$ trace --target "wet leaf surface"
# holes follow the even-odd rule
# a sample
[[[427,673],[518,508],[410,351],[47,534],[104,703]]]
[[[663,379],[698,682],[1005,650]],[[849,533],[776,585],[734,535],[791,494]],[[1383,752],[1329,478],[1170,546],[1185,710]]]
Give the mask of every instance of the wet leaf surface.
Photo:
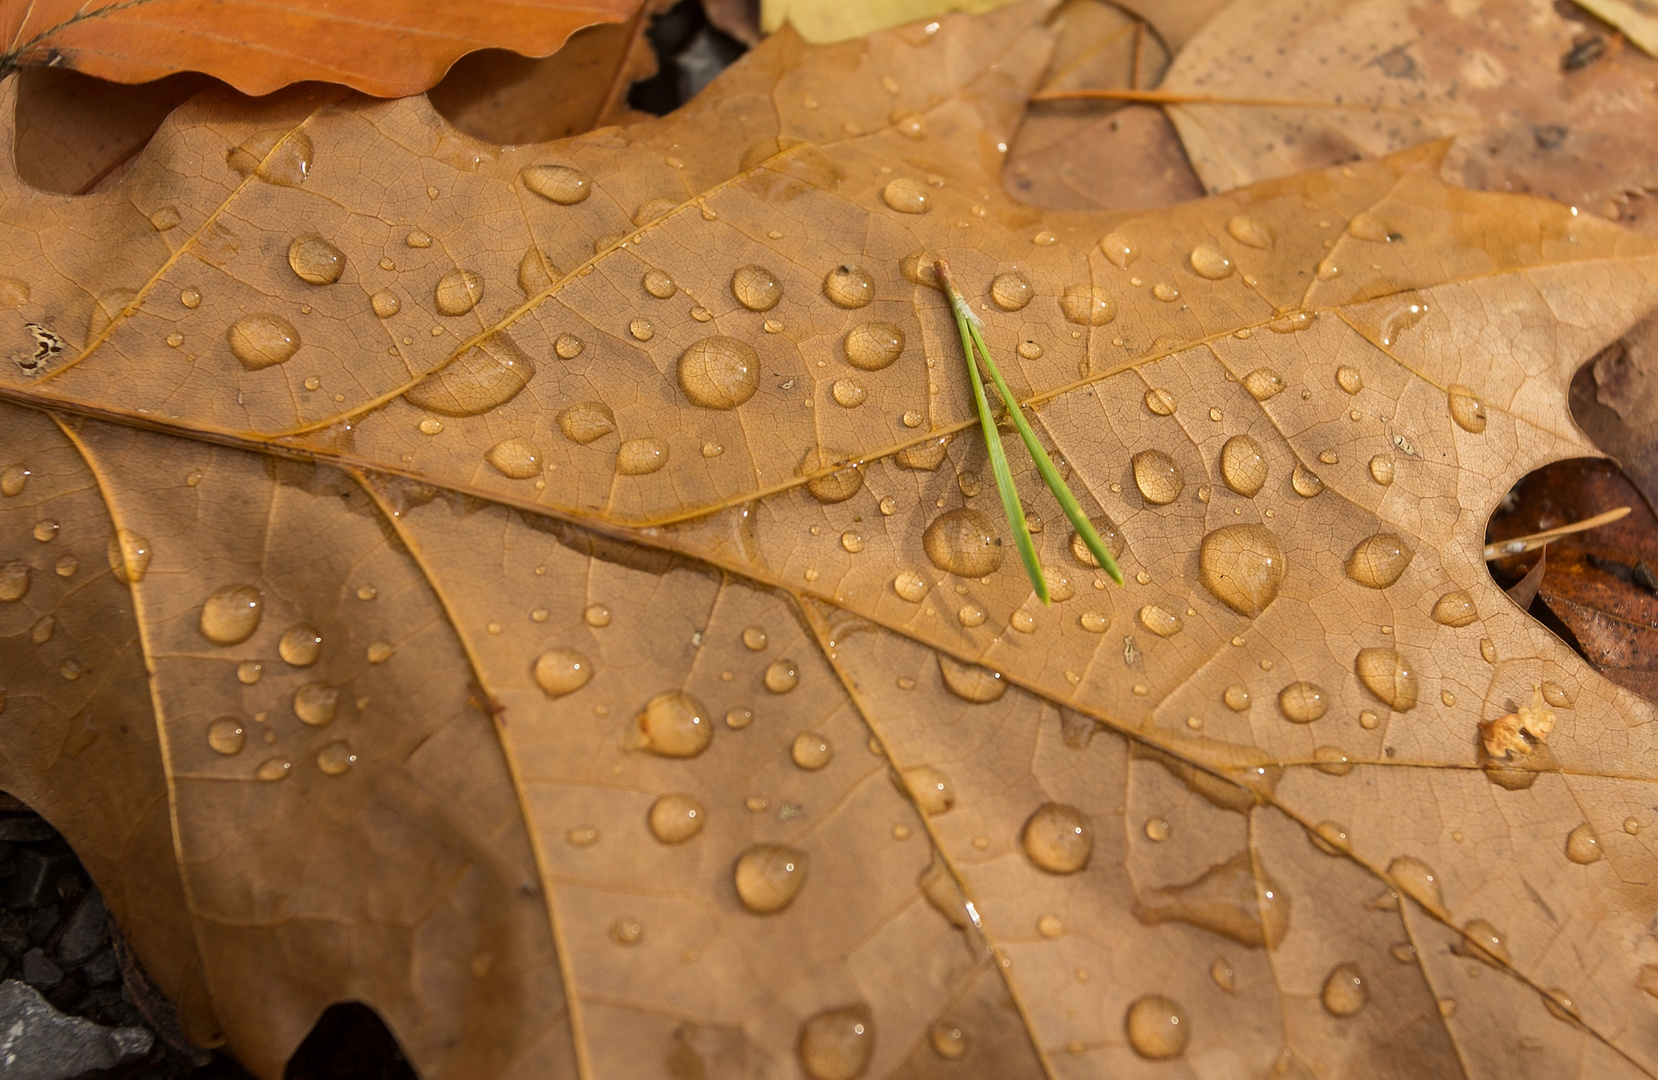
[[[1564,410],[1571,373],[1658,302],[1654,242],[1538,198],[1448,188],[1431,149],[1268,182],[1162,211],[1035,211],[1000,192],[1000,155],[1053,49],[1039,9],[1026,5],[823,48],[778,33],[667,120],[510,149],[468,140],[419,100],[292,93],[252,106],[209,94],[179,108],[115,189],[76,199],[39,195],[5,174],[4,296],[0,428],[0,785],[40,809],[74,843],[186,1033],[272,1077],[327,1004],[354,999],[377,1010],[425,1077],[685,1075],[1296,1075],[1646,1075],[1658,1068],[1650,973],[1652,704],[1609,682],[1506,597],[1484,568],[1485,522],[1518,477],[1591,450]],[[1020,476],[1056,603],[1043,609],[1006,544],[948,309],[929,277],[928,253],[947,256],[1032,422],[1128,575],[1120,590],[1081,555],[1035,475]],[[1487,730],[1528,748],[1492,759]]]

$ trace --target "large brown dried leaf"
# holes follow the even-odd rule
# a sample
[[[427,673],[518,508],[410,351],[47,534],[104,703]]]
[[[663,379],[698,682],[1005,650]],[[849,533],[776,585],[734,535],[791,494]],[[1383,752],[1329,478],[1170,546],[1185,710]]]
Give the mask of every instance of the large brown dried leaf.
[[[1282,180],[1150,214],[1038,213],[999,192],[999,155],[1052,48],[1038,9],[1024,6],[826,48],[778,33],[674,118],[545,146],[494,148],[458,136],[421,102],[292,96],[254,107],[203,97],[179,109],[117,189],[76,200],[38,195],[1,175],[6,298],[3,444],[0,552],[28,593],[0,607],[0,784],[38,806],[79,845],[187,1025],[271,1077],[324,1004],[354,998],[379,1009],[426,1077],[782,1075],[852,1075],[821,1035],[874,1047],[863,1075],[1129,1076],[1168,1072],[1140,1055],[1181,1046],[1180,1075],[1647,1075],[1658,1068],[1653,1006],[1652,705],[1610,684],[1505,598],[1483,567],[1484,520],[1519,475],[1590,448],[1563,416],[1570,372],[1658,300],[1654,244],[1545,200],[1448,189],[1428,152]],[[923,540],[943,513],[1002,534],[947,309],[901,267],[921,250],[945,254],[984,312],[988,338],[1091,514],[1108,515],[1127,542],[1121,590],[1075,559],[1056,504],[1025,476],[1059,603],[1042,610],[1016,563]],[[790,906],[760,915],[737,894],[732,865],[751,844],[785,844],[806,880]],[[636,718],[655,694],[692,694],[713,737],[689,759],[641,749]],[[1553,735],[1523,760],[1483,759],[1479,728],[1547,691]],[[745,379],[680,376],[681,356],[714,334],[754,349],[752,397]],[[701,804],[702,833],[668,846],[646,824],[654,800],[676,793]],[[1228,488],[1222,445],[1245,436],[1258,444],[1266,481],[1251,498]],[[335,284],[300,281],[287,253],[313,233],[342,253]],[[884,369],[842,340],[876,319],[903,330],[904,351]],[[1130,459],[1157,451],[1184,475],[1172,502],[1147,501]],[[215,592],[257,588],[260,624],[239,637]],[[993,277],[1018,273],[1033,297],[1014,312],[989,302]],[[322,637],[314,664],[287,663],[280,640],[294,626]],[[121,891],[172,840],[178,877]],[[769,270],[781,297],[762,289],[731,290],[741,266]],[[1283,579],[1252,572],[1246,552],[1280,548]],[[1391,533],[1413,554],[1386,588],[1387,560]],[[1092,833],[1086,861],[1064,827],[1074,812]],[[266,334],[276,318],[295,328],[291,356]],[[656,751],[703,745],[664,729]]]

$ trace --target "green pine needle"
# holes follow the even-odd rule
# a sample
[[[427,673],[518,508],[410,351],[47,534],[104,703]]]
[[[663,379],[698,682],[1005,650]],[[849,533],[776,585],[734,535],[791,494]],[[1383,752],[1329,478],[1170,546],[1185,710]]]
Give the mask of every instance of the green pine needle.
[[[1123,582],[1121,571],[1023,415],[1022,408],[1003,378],[984,341],[981,321],[972,311],[951,278],[946,262],[940,258],[936,263],[938,276],[950,303],[957,322],[981,426],[999,494],[1029,579],[1044,605],[1050,603],[1050,595],[988,401],[980,371],[973,354],[977,352],[1040,475],[1100,567],[1119,585]]]

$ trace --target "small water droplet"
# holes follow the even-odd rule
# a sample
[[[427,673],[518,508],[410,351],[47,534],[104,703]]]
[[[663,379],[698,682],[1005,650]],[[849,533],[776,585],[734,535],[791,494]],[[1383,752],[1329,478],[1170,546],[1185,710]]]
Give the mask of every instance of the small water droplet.
[[[1079,616],[1079,624],[1083,630],[1091,633],[1102,634],[1110,627],[1112,617],[1110,612],[1086,611]]]
[[[796,736],[791,745],[791,758],[800,769],[814,771],[827,767],[834,755],[833,747],[828,739],[814,732],[802,732]]]
[[[852,554],[861,553],[865,548],[865,539],[861,533],[849,530],[842,533],[840,540],[843,549]]]
[[[1293,489],[1302,497],[1311,498],[1321,493],[1325,486],[1321,478],[1298,462],[1292,473],[1291,481]]]
[[[1324,690],[1316,684],[1308,681],[1297,681],[1286,686],[1280,691],[1278,699],[1280,711],[1285,718],[1297,723],[1310,723],[1321,718],[1327,711],[1329,700]]]
[[[338,689],[319,682],[310,682],[297,687],[292,699],[292,705],[295,715],[306,724],[317,727],[326,726],[334,720],[337,713],[339,694]]]
[[[290,322],[278,315],[263,313],[244,317],[231,325],[227,332],[227,339],[232,353],[248,371],[255,371],[286,362],[297,352],[301,344],[298,332]]]
[[[1565,848],[1566,855],[1572,862],[1580,864],[1589,864],[1597,861],[1603,856],[1596,833],[1588,823],[1583,823],[1571,830],[1567,837]]]
[[[1190,1038],[1190,1024],[1181,1007],[1171,999],[1160,995],[1150,995],[1136,1000],[1127,1010],[1124,1020],[1124,1028],[1131,1047],[1140,1057],[1152,1060],[1163,1060],[1179,1056],[1184,1050]]]
[[[1179,289],[1169,283],[1159,282],[1153,286],[1152,291],[1153,296],[1160,301],[1167,302],[1172,302],[1178,299],[1180,295]]]
[[[444,425],[442,421],[434,417],[427,416],[423,418],[417,426],[419,431],[423,434],[430,436],[434,436],[440,433],[444,430]]]
[[[1019,272],[1009,271],[996,276],[991,283],[990,294],[992,301],[1003,311],[1017,311],[1028,305],[1034,296],[1034,290],[1029,281]]]
[[[446,316],[458,316],[471,311],[482,298],[485,284],[481,275],[469,269],[457,268],[444,275],[434,288],[434,302],[438,312]]]
[[[262,613],[262,594],[252,585],[232,585],[219,588],[207,598],[200,613],[199,630],[205,638],[217,645],[232,645],[241,643],[251,637],[258,627]]]
[[[1245,712],[1251,705],[1251,696],[1249,690],[1241,684],[1232,684],[1223,692],[1223,702],[1227,707],[1236,712]]]
[[[581,170],[569,166],[549,165],[534,165],[521,170],[520,178],[525,188],[559,205],[574,205],[588,198],[592,189],[592,178]]]
[[[681,389],[693,404],[710,409],[731,410],[749,400],[758,388],[759,360],[754,349],[743,341],[720,334],[701,339],[685,350],[678,363],[678,378]]]
[[[1257,401],[1266,401],[1278,395],[1285,389],[1286,385],[1282,377],[1274,369],[1263,367],[1249,372],[1241,381],[1247,392]]]
[[[258,780],[265,782],[273,782],[285,779],[291,771],[291,763],[280,757],[273,757],[265,760],[257,767],[255,775]]]
[[[1408,711],[1417,703],[1418,685],[1416,675],[1397,650],[1385,648],[1362,648],[1355,658],[1355,669],[1361,683],[1379,699],[1398,712]]]
[[[1239,215],[1230,219],[1227,224],[1227,230],[1233,239],[1249,247],[1261,250],[1270,250],[1273,245],[1273,235],[1266,225],[1255,218],[1245,215]]]
[[[315,663],[320,656],[322,641],[320,633],[313,626],[301,623],[288,628],[279,639],[278,648],[279,654],[285,663],[295,667],[307,667]]]
[[[1413,553],[1400,536],[1393,533],[1379,533],[1360,541],[1353,549],[1343,567],[1349,579],[1372,589],[1383,589],[1395,583],[1401,576],[1413,557]]]
[[[1178,615],[1158,605],[1150,604],[1142,606],[1138,614],[1138,620],[1145,629],[1163,638],[1171,637],[1183,630],[1183,623]]]
[[[772,662],[766,669],[764,675],[764,684],[769,691],[775,694],[783,694],[791,691],[798,685],[799,673],[796,664],[791,660],[784,658]]]
[[[1236,979],[1234,969],[1223,958],[1217,957],[1210,966],[1210,977],[1217,987],[1227,993],[1234,993],[1236,985]]]
[[[1364,1007],[1368,998],[1366,985],[1356,964],[1346,963],[1336,967],[1329,973],[1321,992],[1321,1000],[1326,1010],[1332,1015],[1338,1017],[1350,1016]]]
[[[867,390],[859,383],[851,379],[843,378],[835,381],[831,389],[832,395],[836,403],[846,408],[856,408],[865,402],[868,396]]]
[[[1147,838],[1154,842],[1162,842],[1167,840],[1172,832],[1172,827],[1168,821],[1160,817],[1151,817],[1144,823],[1144,832]]]
[[[900,571],[894,578],[893,587],[897,595],[904,599],[913,603],[919,603],[926,595],[930,589],[930,585],[922,575],[910,570]]]
[[[326,744],[319,749],[316,756],[318,768],[325,774],[331,776],[339,776],[350,770],[357,760],[357,756],[345,741],[337,740]]]
[[[533,667],[533,675],[536,682],[550,698],[558,698],[574,692],[586,685],[593,675],[592,663],[581,653],[569,648],[557,647],[542,653],[536,660]]]
[[[930,196],[925,185],[916,180],[908,178],[898,178],[889,182],[882,190],[882,200],[887,206],[895,211],[906,214],[924,214],[931,209]]]
[[[771,310],[780,301],[783,289],[781,283],[772,272],[761,266],[750,265],[741,267],[734,272],[729,285],[734,298],[744,307],[751,311],[762,312]]]
[[[208,726],[207,739],[210,748],[221,755],[232,756],[240,752],[245,742],[245,733],[241,721],[233,717],[224,717],[215,720]]]
[[[825,277],[823,284],[823,293],[832,302],[841,308],[854,309],[864,307],[874,299],[874,282],[870,275],[860,267],[842,264],[832,269]]]
[[[999,568],[1002,558],[1002,549],[990,519],[978,511],[968,508],[959,508],[941,516],[928,525],[923,535],[923,547],[930,561],[940,569],[963,577],[976,578],[991,574]]]
[[[664,757],[687,758],[701,754],[711,742],[713,731],[706,709],[697,699],[681,691],[670,691],[654,696],[634,719],[639,739],[635,747]]]
[[[1130,240],[1120,233],[1113,232],[1100,239],[1099,246],[1102,252],[1109,261],[1120,269],[1127,269],[1128,265],[1138,256],[1139,250]]]
[[[1451,417],[1458,427],[1472,434],[1482,433],[1486,429],[1487,418],[1484,406],[1473,390],[1460,384],[1452,384],[1448,390],[1448,404]]]
[[[1236,435],[1227,440],[1222,449],[1220,463],[1223,480],[1231,490],[1246,497],[1253,497],[1262,489],[1267,478],[1268,468],[1259,444],[1248,435]]]
[[[368,601],[375,599],[378,593],[377,588],[371,584],[365,584],[358,587],[356,591],[356,595],[359,600]]]
[[[651,340],[655,335],[654,325],[647,319],[642,316],[637,316],[629,322],[629,333],[635,339],[642,342]]]
[[[1395,460],[1392,454],[1379,454],[1370,459],[1369,468],[1372,477],[1375,482],[1383,486],[1391,485],[1395,475]]]
[[[1047,803],[1040,807],[1028,818],[1021,831],[1021,843],[1029,860],[1040,869],[1057,874],[1075,873],[1087,866],[1092,850],[1092,830],[1087,818],[1076,807],[1055,803]]]
[[[928,1032],[929,1043],[936,1054],[947,1061],[958,1060],[966,1053],[969,1045],[969,1038],[962,1026],[951,1020],[940,1020],[930,1026]]]
[[[1067,286],[1059,300],[1062,316],[1071,323],[1084,326],[1101,326],[1113,321],[1116,313],[1116,301],[1099,286],[1083,285]]]
[[[958,620],[963,627],[974,628],[983,624],[987,617],[985,610],[977,604],[970,603],[962,606],[957,613]]]
[[[366,658],[370,664],[380,664],[390,659],[394,652],[394,648],[390,643],[378,640],[370,643],[366,650]]]
[[[1007,684],[996,671],[978,665],[961,663],[939,652],[937,656],[940,670],[946,689],[961,699],[980,704],[993,702],[1001,698],[1005,692]],[[913,680],[899,679],[900,688],[913,689]]]
[[[783,845],[755,845],[743,852],[736,862],[733,871],[733,881],[740,900],[747,909],[755,913],[768,914],[783,910],[791,903],[803,885],[807,869],[807,861],[803,852]]]
[[[706,813],[701,804],[690,795],[671,794],[658,798],[651,806],[648,816],[649,827],[656,839],[665,844],[680,844],[692,839],[701,832],[706,822]]]
[[[298,237],[291,243],[288,253],[288,261],[292,270],[301,280],[314,285],[326,285],[336,283],[343,274],[346,262],[343,252],[328,241],[316,235]]]
[[[1344,365],[1337,368],[1336,380],[1339,387],[1350,395],[1356,395],[1362,390],[1364,385],[1362,375],[1358,369]]]
[[[1203,278],[1214,280],[1221,280],[1231,275],[1234,270],[1234,265],[1230,257],[1218,247],[1212,244],[1200,244],[1193,248],[1188,257],[1189,263],[1193,271]]]
[[[738,707],[730,709],[725,715],[725,722],[728,727],[734,730],[745,728],[754,722],[754,713],[750,709]]]
[[[578,825],[567,830],[565,836],[566,841],[570,846],[578,848],[587,848],[597,843],[600,838],[600,834],[596,828],[590,825]]]
[[[668,447],[666,443],[653,437],[644,437],[623,442],[618,449],[616,461],[616,470],[619,474],[632,476],[649,474],[658,471],[667,463]]]
[[[1183,490],[1184,482],[1182,468],[1166,453],[1159,450],[1147,450],[1133,455],[1132,464],[1136,485],[1147,502],[1156,505],[1166,505],[1175,501]]]
[[[1432,868],[1421,860],[1411,856],[1402,856],[1392,860],[1387,869],[1387,874],[1399,892],[1414,899],[1425,908],[1434,913],[1443,913],[1444,909],[1440,882]]]

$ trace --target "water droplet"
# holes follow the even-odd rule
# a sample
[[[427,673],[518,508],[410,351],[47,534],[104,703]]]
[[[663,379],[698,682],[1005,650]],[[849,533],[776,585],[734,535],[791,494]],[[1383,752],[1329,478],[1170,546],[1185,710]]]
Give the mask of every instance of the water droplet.
[[[1316,684],[1305,681],[1297,681],[1286,686],[1281,690],[1278,699],[1280,711],[1288,719],[1297,723],[1310,723],[1322,717],[1328,709],[1328,695]]]
[[[72,577],[77,572],[79,565],[78,559],[70,555],[61,556],[56,562],[55,569],[57,576],[64,578]]]
[[[831,389],[832,395],[836,403],[846,408],[855,408],[864,403],[868,396],[867,390],[859,383],[851,379],[843,378],[835,381]]]
[[[524,168],[520,175],[523,186],[532,192],[560,205],[574,205],[588,198],[592,190],[592,179],[587,173],[573,167],[553,165],[537,165]]]
[[[969,508],[959,508],[941,516],[928,525],[923,535],[923,547],[930,561],[940,569],[963,577],[976,578],[989,575],[999,568],[1002,558],[1002,549],[992,523],[984,514]]]
[[[567,408],[558,414],[557,420],[564,435],[572,441],[584,445],[592,442],[615,430],[615,418],[609,407],[601,402],[581,402]]]
[[[1440,882],[1432,868],[1419,859],[1411,856],[1402,856],[1392,860],[1387,869],[1387,874],[1399,892],[1414,899],[1425,908],[1434,913],[1443,913],[1444,909]]]
[[[1354,548],[1343,566],[1349,579],[1372,589],[1383,589],[1395,583],[1411,561],[1413,553],[1401,537],[1393,533],[1379,533],[1360,541]]]
[[[213,721],[208,727],[207,740],[210,748],[222,755],[231,756],[240,752],[245,742],[245,734],[241,721],[233,717],[224,717]]]
[[[654,325],[647,319],[642,316],[637,316],[629,322],[629,334],[640,342],[651,340],[655,335]]]
[[[366,650],[366,658],[370,664],[380,664],[386,662],[394,653],[394,647],[388,642],[378,640],[370,643]]]
[[[1043,355],[1043,350],[1040,344],[1033,340],[1027,339],[1020,342],[1016,348],[1017,355],[1026,360],[1037,360]]]
[[[1404,712],[1414,707],[1418,698],[1418,685],[1416,675],[1396,650],[1387,648],[1364,648],[1357,653],[1355,668],[1361,682],[1375,696],[1398,712]]]
[[[1440,624],[1455,628],[1467,626],[1478,620],[1479,615],[1472,596],[1464,590],[1453,590],[1442,595],[1436,602],[1431,613],[1433,619]]]
[[[1379,454],[1370,459],[1369,468],[1373,480],[1380,485],[1387,486],[1393,482],[1395,474],[1395,460],[1392,454]]]
[[[541,459],[539,449],[527,439],[510,438],[497,443],[485,453],[485,460],[504,476],[516,479],[528,479],[538,476],[541,471]]]
[[[33,625],[31,629],[31,639],[34,644],[41,645],[49,641],[55,632],[56,620],[53,615],[42,615]]]
[[[1257,615],[1276,598],[1286,571],[1285,560],[1276,537],[1262,525],[1238,524],[1217,529],[1205,535],[1200,548],[1200,579],[1214,597],[1237,613],[1250,617]]]
[[[641,204],[634,212],[631,219],[635,225],[646,225],[663,217],[675,210],[681,204],[673,198],[657,197],[648,200]]]
[[[1346,828],[1338,823],[1326,821],[1319,824],[1309,831],[1308,837],[1312,844],[1325,854],[1334,857],[1351,851],[1351,840]]]
[[[1622,824],[1623,830],[1630,835],[1637,835],[1640,829],[1640,825],[1636,818],[1631,816],[1626,818]]]
[[[929,252],[921,251],[905,257],[900,263],[900,271],[906,279],[915,284],[935,288],[941,288],[936,271],[936,257]]]
[[[396,294],[389,290],[381,290],[374,293],[370,298],[371,309],[376,316],[381,319],[387,319],[397,314],[400,308],[400,302]]]
[[[729,709],[724,718],[727,726],[734,730],[745,728],[754,721],[754,713],[749,709],[740,707]]]
[[[57,522],[49,520],[43,520],[36,523],[32,530],[34,538],[39,542],[45,543],[54,540],[58,534],[60,527]]]
[[[0,475],[0,493],[7,497],[14,497],[20,494],[25,488],[30,473],[28,469],[20,465],[7,467]]]
[[[745,850],[735,863],[733,874],[734,884],[740,900],[749,911],[762,914],[774,913],[787,907],[799,892],[804,882],[807,869],[807,859],[803,852],[783,845],[755,845]]]
[[[1178,299],[1180,295],[1179,289],[1169,283],[1159,282],[1153,286],[1152,293],[1155,298],[1163,302],[1172,302]]]
[[[667,463],[668,447],[666,443],[653,437],[644,437],[623,442],[618,449],[616,461],[616,471],[622,475],[643,475],[657,472]]]
[[[1332,1015],[1338,1017],[1350,1016],[1363,1008],[1367,1001],[1368,993],[1363,978],[1356,964],[1346,963],[1336,967],[1329,973],[1321,992],[1321,1000],[1326,1010]]]
[[[859,1004],[820,1012],[802,1024],[798,1041],[798,1052],[803,1070],[811,1080],[854,1080],[862,1075],[867,1068],[874,1050],[875,1034],[871,1011],[867,1005]]]
[[[288,628],[279,639],[278,648],[279,654],[284,662],[295,667],[308,667],[315,663],[320,656],[322,644],[321,634],[313,627],[302,623]]]
[[[357,756],[345,741],[337,740],[326,744],[319,749],[316,756],[318,768],[325,774],[331,776],[343,775],[357,762]]]
[[[930,588],[929,584],[923,576],[911,570],[900,571],[894,578],[893,587],[896,594],[902,598],[913,603],[919,603],[926,595]]]
[[[1254,218],[1246,215],[1239,215],[1230,219],[1227,224],[1227,230],[1233,239],[1249,247],[1261,250],[1270,250],[1274,243],[1272,233],[1265,224]]]
[[[1103,237],[1099,243],[1101,251],[1109,261],[1120,269],[1126,269],[1139,253],[1138,248],[1133,243],[1120,233],[1112,232]]]
[[[1585,822],[1571,830],[1567,837],[1565,848],[1566,855],[1573,863],[1588,864],[1598,861],[1602,856],[1597,836],[1591,825]]]
[[[666,844],[680,844],[692,839],[701,832],[706,822],[706,813],[700,803],[692,796],[681,794],[671,794],[660,797],[652,804],[648,816],[650,830],[657,840]]]
[[[1029,860],[1040,869],[1057,874],[1075,873],[1087,866],[1092,850],[1092,830],[1087,818],[1076,807],[1055,803],[1047,803],[1037,809],[1026,821],[1021,832],[1021,843]]]
[[[1058,238],[1053,232],[1046,230],[1042,230],[1033,236],[1032,241],[1036,246],[1041,246],[1045,247],[1052,246],[1058,243]]]
[[[1166,505],[1175,501],[1183,489],[1184,482],[1182,469],[1168,454],[1158,450],[1147,450],[1133,455],[1132,464],[1136,484],[1146,501],[1155,505]]]
[[[938,436],[927,440],[918,445],[909,447],[899,452],[897,459],[900,466],[904,468],[933,471],[941,465],[945,457],[949,441],[949,436]]]
[[[768,269],[755,265],[748,265],[737,269],[731,278],[730,289],[735,299],[744,307],[752,311],[760,312],[769,311],[780,301],[782,294],[782,284]]]
[[[1190,1023],[1179,1005],[1171,999],[1158,995],[1150,995],[1136,1000],[1125,1013],[1124,1026],[1131,1048],[1141,1057],[1152,1060],[1161,1060],[1179,1056],[1184,1050],[1190,1038]]]
[[[434,302],[439,313],[448,316],[458,316],[471,311],[482,298],[485,284],[481,275],[469,269],[456,268],[443,276],[434,288]]]
[[[257,630],[262,613],[262,594],[252,585],[233,585],[219,588],[207,598],[200,613],[199,630],[205,638],[217,645],[234,645],[245,641]]]
[[[1168,821],[1160,817],[1151,817],[1144,823],[1144,832],[1147,838],[1155,842],[1162,842],[1167,840],[1172,832],[1172,827]]]
[[[1317,746],[1314,751],[1315,767],[1324,773],[1336,776],[1344,776],[1350,774],[1356,766],[1345,751],[1336,746]]]
[[[1267,478],[1268,469],[1260,445],[1248,435],[1236,435],[1227,440],[1222,449],[1220,463],[1223,478],[1228,487],[1235,492],[1246,497],[1252,497],[1259,493]]]
[[[802,732],[796,736],[791,745],[791,758],[798,767],[804,770],[814,771],[827,767],[834,755],[833,747],[828,739],[814,732]]]
[[[969,603],[962,606],[957,613],[958,620],[963,627],[974,628],[984,624],[988,615],[980,605]]]
[[[285,779],[291,771],[291,763],[280,757],[275,757],[264,760],[257,768],[254,776],[259,780],[265,782],[273,782]]]
[[[1210,966],[1210,977],[1217,987],[1227,993],[1234,993],[1236,985],[1236,977],[1233,968],[1222,957],[1217,957]]]
[[[571,693],[586,685],[593,675],[592,663],[582,654],[572,649],[560,647],[543,652],[534,663],[533,674],[536,682],[550,698],[557,698]]]
[[[1358,369],[1344,365],[1337,368],[1336,380],[1339,387],[1350,395],[1356,395],[1362,390],[1364,385],[1362,375]]]
[[[486,412],[513,399],[535,375],[536,368],[530,357],[505,333],[496,333],[478,345],[472,347],[406,392],[404,398],[418,408],[447,416],[473,416]]]
[[[1088,326],[1105,325],[1114,319],[1116,312],[1116,301],[1098,286],[1075,285],[1066,287],[1059,301],[1061,311],[1065,319],[1074,324]]]
[[[1114,521],[1106,515],[1100,515],[1089,520],[1106,549],[1115,559],[1121,556],[1125,548],[1125,540]],[[1070,539],[1070,550],[1075,560],[1085,567],[1099,568],[1099,563],[1078,532],[1072,531]]]
[[[670,691],[654,696],[635,718],[639,739],[636,747],[664,757],[681,758],[693,757],[703,752],[711,742],[713,731],[705,708],[697,699],[681,691]]]
[[[325,726],[334,720],[337,712],[339,697],[338,689],[319,682],[313,682],[300,685],[293,695],[292,706],[296,716],[308,725],[319,727]]]
[[[890,181],[883,189],[881,195],[886,205],[895,211],[907,214],[924,214],[931,208],[930,197],[925,185],[919,181],[908,178],[900,178]]]
[[[903,776],[909,791],[924,814],[934,816],[947,812],[955,805],[956,797],[952,783],[946,774],[932,766],[921,766],[903,771]]]
[[[256,371],[285,362],[295,354],[301,345],[300,337],[294,326],[281,316],[265,313],[247,316],[232,324],[226,334],[232,353],[248,371]]]
[[[1262,367],[1254,370],[1243,377],[1242,384],[1248,393],[1257,401],[1266,401],[1276,396],[1284,390],[1286,385],[1281,376],[1272,368]]]
[[[1100,634],[1105,632],[1111,624],[1112,617],[1111,612],[1086,611],[1079,616],[1079,624],[1083,630],[1092,633]]]
[[[434,417],[424,417],[417,426],[419,431],[423,434],[430,436],[434,436],[440,433],[444,430],[444,425],[441,420]]]
[[[1487,419],[1484,406],[1473,390],[1460,384],[1452,384],[1448,391],[1448,406],[1453,421],[1465,431],[1475,434],[1482,433],[1486,427]]]
[[[1183,630],[1183,622],[1176,614],[1158,605],[1149,604],[1142,607],[1138,614],[1139,623],[1149,631],[1161,637],[1169,638]]]
[[[1245,712],[1251,705],[1251,695],[1247,688],[1240,684],[1234,684],[1227,687],[1223,694],[1223,702],[1227,707],[1236,712]]]
[[[257,133],[227,154],[227,163],[244,177],[254,175],[266,182],[282,186],[299,187],[308,176],[314,157],[314,145],[304,130],[287,130],[273,129]]]
[[[580,848],[590,847],[598,841],[600,837],[598,830],[590,825],[583,825],[570,828],[565,835],[566,842],[573,847]]]
[[[775,694],[783,694],[791,691],[798,685],[799,675],[797,666],[791,659],[783,658],[770,663],[764,673],[764,684],[769,691]]]
[[[1021,274],[1010,271],[997,275],[991,283],[990,294],[992,301],[1003,311],[1017,311],[1028,305],[1034,296],[1034,291],[1028,280]]]
[[[1321,478],[1298,462],[1293,471],[1291,480],[1293,489],[1302,497],[1311,498],[1321,493],[1325,486]]]
[[[686,349],[679,360],[678,375],[681,388],[693,404],[710,409],[731,410],[753,397],[758,385],[759,360],[755,350],[745,342],[729,337],[717,335],[702,339]]]
[[[378,593],[377,587],[371,584],[365,584],[358,587],[356,594],[359,600],[368,601],[375,599]]]
[[[961,1025],[949,1020],[940,1020],[931,1025],[928,1032],[929,1042],[934,1052],[941,1058],[951,1061],[961,1058],[968,1049],[968,1037]]]
[[[288,253],[288,261],[292,270],[301,280],[314,285],[326,285],[336,283],[342,276],[346,263],[345,255],[330,242],[315,234],[297,238],[291,243]]]
[[[979,665],[961,663],[941,653],[937,655],[942,678],[947,690],[961,699],[976,703],[990,703],[1002,697],[1006,689],[1006,683],[997,672]]]
[[[823,281],[823,294],[839,307],[850,309],[862,308],[874,299],[874,281],[867,272],[856,266],[840,265],[830,271]]]

